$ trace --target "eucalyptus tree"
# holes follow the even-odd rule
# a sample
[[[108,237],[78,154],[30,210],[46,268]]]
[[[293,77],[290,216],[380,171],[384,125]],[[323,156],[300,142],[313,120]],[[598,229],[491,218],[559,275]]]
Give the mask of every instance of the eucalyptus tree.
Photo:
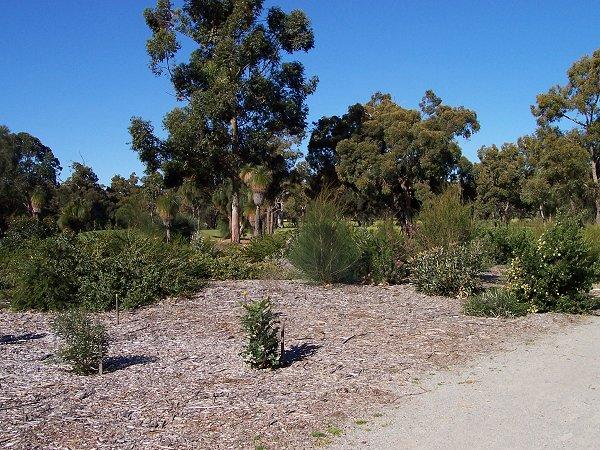
[[[357,201],[365,211],[388,211],[395,214],[402,224],[408,228],[411,224],[413,213],[419,202],[419,193],[438,192],[455,177],[462,154],[457,137],[468,138],[480,128],[475,112],[466,108],[446,106],[432,91],[427,91],[420,105],[420,110],[406,109],[394,103],[389,94],[376,93],[364,107],[363,120],[350,137],[342,140],[336,146],[336,171],[340,180],[358,195]]]
[[[43,189],[45,196],[49,196],[58,187],[58,175],[62,169],[58,160],[54,155],[51,149],[45,145],[37,138],[25,132],[13,133],[5,126],[0,125],[0,229],[2,229],[5,220],[11,215],[32,212],[33,208],[31,201],[36,191]]]
[[[591,56],[586,55],[574,63],[567,72],[568,82],[562,86],[558,85],[553,87],[546,93],[537,96],[537,104],[531,107],[533,115],[537,117],[538,123],[543,126],[554,123],[560,125],[568,125],[573,128],[573,138],[578,140],[587,151],[589,156],[589,165],[593,182],[596,190],[594,197],[596,216],[596,223],[600,224],[600,83],[600,49],[596,49]]]
[[[169,0],[158,0],[155,8],[144,10],[145,21],[153,33],[147,44],[151,70],[158,75],[166,73],[173,85],[177,99],[185,104],[166,115],[163,123],[169,136],[164,140],[157,138],[150,123],[134,117],[131,123],[132,146],[150,171],[159,169],[164,173],[166,184],[178,185],[184,177],[194,176],[208,185],[217,186],[228,180],[232,187],[231,214],[231,240],[239,243],[240,169],[246,164],[263,164],[270,146],[264,145],[276,135],[301,136],[306,126],[307,107],[304,101],[316,88],[316,78],[306,78],[301,62],[284,60],[284,55],[312,49],[314,42],[313,32],[306,14],[299,10],[286,13],[277,7],[272,7],[264,14],[262,0],[184,0],[182,8],[175,8]],[[185,50],[191,48],[186,62],[174,63]]]

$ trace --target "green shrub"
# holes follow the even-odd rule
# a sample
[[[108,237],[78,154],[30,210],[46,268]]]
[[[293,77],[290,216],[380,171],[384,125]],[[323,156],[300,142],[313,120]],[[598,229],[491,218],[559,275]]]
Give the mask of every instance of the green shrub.
[[[600,225],[587,225],[583,231],[583,237],[586,244],[589,250],[590,257],[594,262],[596,270],[596,280],[600,280]]]
[[[463,306],[463,310],[466,315],[486,317],[515,317],[527,315],[529,304],[520,301],[514,293],[509,290],[501,288],[495,288],[483,292],[483,293],[469,297],[465,302]]]
[[[503,225],[493,226],[483,230],[481,238],[484,243],[486,251],[493,261],[499,264],[506,264],[513,258],[524,253],[523,252],[535,242],[534,233],[530,228],[514,224]]]
[[[242,247],[238,245],[227,245],[214,257],[208,260],[210,277],[216,280],[232,280],[255,279],[260,278],[260,266],[254,263],[247,258]]]
[[[435,196],[425,201],[417,218],[416,228],[413,240],[417,250],[425,250],[437,247],[447,247],[451,245],[458,245],[466,243],[473,237],[474,229],[472,210],[471,205],[463,204],[459,188],[452,187],[445,190],[441,195]]]
[[[354,238],[350,225],[342,218],[340,210],[336,204],[324,195],[311,202],[307,209],[303,220],[299,228],[297,237],[290,253],[290,260],[294,266],[310,279],[322,283],[347,282],[356,280],[356,265],[360,257],[360,250]]]
[[[361,257],[358,264],[359,276],[365,280],[374,283],[385,283],[394,284],[401,283],[408,275],[407,257],[404,245],[404,236],[400,228],[396,226],[392,220],[378,221],[373,227],[355,229],[355,238],[361,250]]]
[[[245,255],[253,262],[260,262],[270,258],[274,258],[283,257],[284,250],[287,242],[287,236],[284,234],[273,234],[269,235],[265,235],[252,238],[244,250]]]
[[[10,285],[9,290],[12,307],[16,309],[61,310],[72,306],[78,303],[81,253],[76,238],[71,235],[63,235],[39,240],[30,241],[26,247],[22,247],[12,260],[8,280]]]
[[[57,315],[52,324],[53,331],[63,340],[63,344],[59,350],[58,354],[62,360],[70,364],[74,372],[78,374],[87,374],[98,373],[100,365],[107,352],[108,346],[108,339],[105,327],[93,318],[82,309],[71,309]]]
[[[8,248],[13,250],[26,243],[30,240],[36,238],[42,239],[57,234],[58,230],[56,223],[52,218],[47,218],[40,220],[27,216],[22,216],[10,219],[7,230],[0,241],[0,247]]]
[[[80,240],[85,258],[81,260],[80,298],[89,309],[103,310],[112,308],[117,294],[122,308],[134,308],[167,296],[188,294],[200,288],[210,276],[210,263],[203,255],[194,251],[190,246],[176,242],[168,244],[159,238],[128,231],[129,232],[108,233],[88,235]]]
[[[248,302],[242,302],[244,313],[241,319],[241,325],[246,337],[246,341],[241,354],[246,362],[252,367],[261,369],[268,368],[277,368],[280,364],[283,355],[280,355],[279,326],[278,327],[277,315],[273,310],[273,305],[270,299],[268,298],[259,299]]]
[[[439,247],[419,253],[411,262],[411,280],[415,285],[418,291],[431,295],[442,295],[464,297],[468,296],[475,292],[480,286],[480,273],[483,269],[483,255],[480,243],[461,245],[451,245],[447,248]]]
[[[582,312],[590,307],[590,300],[587,294],[591,288],[595,275],[595,271],[589,249],[585,243],[581,229],[574,220],[561,219],[548,229],[538,240],[535,246],[531,246],[519,257],[513,259],[507,273],[510,288],[520,301],[530,303],[532,307],[540,311]]]

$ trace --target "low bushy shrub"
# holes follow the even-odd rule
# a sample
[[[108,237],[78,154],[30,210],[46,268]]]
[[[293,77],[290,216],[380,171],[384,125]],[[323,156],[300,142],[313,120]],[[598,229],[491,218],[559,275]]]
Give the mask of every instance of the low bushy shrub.
[[[594,261],[596,272],[596,280],[600,280],[600,225],[587,225],[583,231],[583,237],[586,244],[589,250],[590,258]]]
[[[140,306],[170,295],[183,295],[193,292],[201,287],[210,276],[210,263],[203,255],[194,251],[190,246],[175,242],[167,244],[160,238],[129,231],[88,235],[80,240],[83,256],[80,263],[80,289],[79,298],[90,309],[103,310],[112,308],[117,294],[120,305],[126,309]]]
[[[507,277],[510,288],[521,301],[529,303],[532,307],[542,312],[548,311],[579,312],[584,311],[590,307],[590,300],[588,294],[595,276],[594,264],[588,248],[584,240],[581,228],[574,220],[560,219],[545,232],[537,241],[536,245],[530,247],[520,256],[513,259],[507,272]]]
[[[487,227],[482,230],[481,236],[486,252],[495,263],[500,264],[506,264],[513,258],[521,254],[535,242],[534,233],[530,228],[514,224],[502,225]]]
[[[108,350],[108,338],[105,327],[85,311],[77,308],[66,311],[57,315],[52,324],[53,331],[64,341],[57,354],[61,359],[72,366],[73,372],[84,375],[98,373],[100,365]]]
[[[244,359],[251,367],[261,369],[269,368],[273,369],[279,367],[282,357],[280,350],[280,331],[277,318],[278,316],[274,311],[272,301],[268,297],[266,298],[242,302],[244,313],[241,319],[241,324],[246,340],[241,355]]]
[[[80,268],[81,254],[76,237],[72,235],[61,235],[40,240],[36,239],[29,242],[27,246],[21,247],[11,260],[7,279],[11,301],[11,306],[16,309],[60,310],[71,307],[79,302]]]
[[[290,262],[308,278],[321,283],[350,282],[356,280],[356,265],[360,257],[360,250],[355,240],[349,223],[343,220],[340,209],[331,199],[325,196],[321,196],[311,202],[307,209],[294,244],[290,252]]]
[[[245,255],[253,262],[260,262],[272,258],[279,258],[284,256],[284,251],[286,246],[288,235],[281,233],[259,236],[252,238],[244,250]]]
[[[161,238],[123,230],[108,231],[84,233],[77,236],[63,235],[30,242],[28,246],[21,249],[11,263],[7,277],[9,286],[8,291],[12,306],[17,309],[60,310],[83,304],[89,309],[100,310],[113,308],[117,294],[122,308],[133,308],[170,295],[180,295],[190,293],[202,286],[205,280],[212,276],[212,259],[194,250],[188,245],[175,242],[167,245]]]
[[[514,293],[507,289],[501,288],[493,288],[476,295],[467,298],[463,306],[463,310],[466,315],[485,317],[515,317],[527,315],[529,304],[520,301]]]
[[[25,244],[32,239],[42,239],[57,234],[58,228],[54,219],[50,218],[46,218],[42,220],[27,216],[20,216],[10,220],[8,224],[8,228],[0,240],[0,247],[8,248],[14,250]]]
[[[474,231],[473,215],[471,206],[462,202],[460,191],[457,187],[450,187],[440,195],[429,198],[425,201],[417,218],[416,227],[413,239],[415,250],[425,250],[440,247],[447,247],[451,245],[460,245],[466,243],[473,237]]]
[[[361,250],[361,257],[357,267],[360,278],[372,283],[382,283],[397,284],[402,282],[408,275],[407,257],[404,245],[404,236],[400,228],[396,226],[392,219],[376,222],[372,227],[366,228],[360,227],[355,230],[355,238]]]
[[[410,263],[411,273],[411,280],[415,285],[418,291],[431,295],[440,295],[466,297],[474,293],[480,287],[480,274],[483,269],[483,252],[480,244],[476,242],[471,244],[457,245],[451,245],[446,248],[440,247],[425,251],[415,256]]]

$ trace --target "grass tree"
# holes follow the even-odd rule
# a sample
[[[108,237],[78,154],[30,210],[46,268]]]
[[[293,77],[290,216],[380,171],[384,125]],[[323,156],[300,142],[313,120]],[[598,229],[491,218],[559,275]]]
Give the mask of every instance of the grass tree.
[[[164,225],[166,229],[166,234],[167,242],[170,242],[171,238],[171,230],[173,222],[178,211],[179,205],[176,196],[172,193],[168,193],[163,195],[157,199],[157,212]]]
[[[38,219],[43,209],[46,204],[46,197],[45,193],[41,187],[37,187],[33,192],[30,198],[31,211],[34,217]]]
[[[261,227],[260,218],[260,208],[264,202],[266,192],[272,181],[272,175],[270,171],[262,165],[256,166],[247,166],[242,169],[240,176],[244,183],[248,186],[252,193],[252,199],[256,209],[254,225],[254,235],[257,236],[260,234]]]

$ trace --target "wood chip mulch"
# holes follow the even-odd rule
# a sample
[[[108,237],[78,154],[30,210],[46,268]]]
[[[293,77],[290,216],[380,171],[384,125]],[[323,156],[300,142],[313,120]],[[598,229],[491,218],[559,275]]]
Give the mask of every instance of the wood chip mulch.
[[[461,314],[460,300],[420,295],[410,286],[317,286],[297,281],[212,282],[206,289],[189,299],[169,299],[133,312],[121,313],[121,323],[116,325],[113,313],[101,314],[111,337],[110,357],[105,364],[107,372],[101,376],[76,376],[54,358],[59,342],[49,329],[50,314],[0,311],[0,447],[25,449],[44,448],[100,449],[265,448],[306,448],[316,444],[310,433],[332,424],[338,426],[420,391],[413,378],[454,365],[487,351],[496,351],[544,332],[552,332],[582,319],[572,316],[548,314],[508,320],[467,317]],[[244,340],[239,328],[240,302],[245,290],[251,298],[268,295],[275,301],[285,320],[287,366],[274,371],[257,371],[246,367],[239,355]]]

